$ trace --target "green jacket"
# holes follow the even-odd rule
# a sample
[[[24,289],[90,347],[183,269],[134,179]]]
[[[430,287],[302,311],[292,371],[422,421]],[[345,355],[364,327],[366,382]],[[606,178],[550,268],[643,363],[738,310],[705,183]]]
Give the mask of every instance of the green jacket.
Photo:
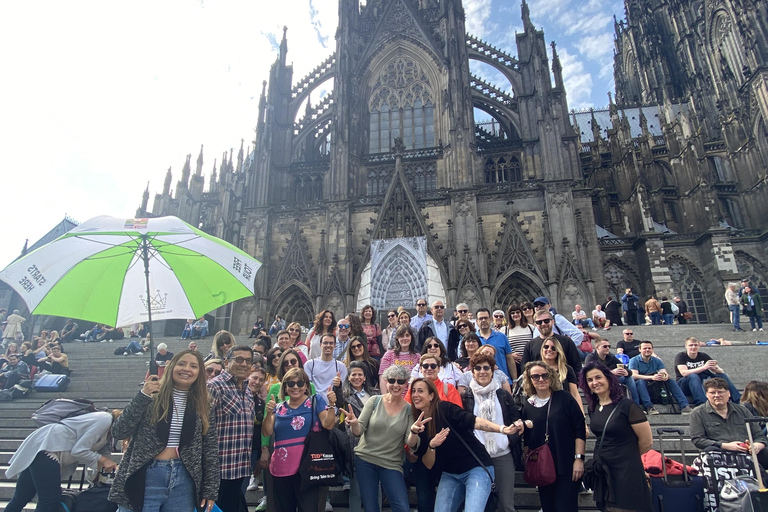
[[[751,294],[747,295],[746,293],[742,294],[741,298],[741,302],[742,306],[749,306],[749,298],[751,295],[754,305],[751,311],[744,313],[748,316],[754,316],[762,318],[763,312],[763,306],[761,296],[757,290],[753,290]]]

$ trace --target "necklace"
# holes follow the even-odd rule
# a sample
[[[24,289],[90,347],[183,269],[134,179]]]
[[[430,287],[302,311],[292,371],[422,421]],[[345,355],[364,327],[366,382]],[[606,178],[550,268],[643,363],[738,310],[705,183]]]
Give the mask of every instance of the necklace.
[[[611,405],[611,402],[609,402],[605,404],[600,404],[598,409],[601,413],[603,410],[605,405]]]

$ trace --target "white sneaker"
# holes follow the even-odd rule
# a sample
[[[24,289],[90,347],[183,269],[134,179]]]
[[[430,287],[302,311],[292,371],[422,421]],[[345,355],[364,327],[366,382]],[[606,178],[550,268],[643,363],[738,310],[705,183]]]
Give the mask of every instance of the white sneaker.
[[[265,494],[259,501],[256,508],[255,507],[255,512],[262,512],[266,510],[267,508],[267,498]]]
[[[331,501],[326,501],[325,506],[325,512],[333,512],[333,508],[330,502]]]
[[[251,476],[250,479],[249,483],[247,487],[247,491],[255,491],[258,487],[258,480],[253,476]]]
[[[763,328],[759,328],[760,333],[761,332],[764,332],[764,329]]]
[[[757,332],[757,330],[758,329],[754,328],[753,327],[752,332]]]

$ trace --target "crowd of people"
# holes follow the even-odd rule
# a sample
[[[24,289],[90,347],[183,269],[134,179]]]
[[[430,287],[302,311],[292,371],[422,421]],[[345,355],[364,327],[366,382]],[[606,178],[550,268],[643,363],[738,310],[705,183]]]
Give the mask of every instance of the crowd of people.
[[[525,454],[547,447],[554,465],[549,483],[538,485],[542,512],[576,512],[585,466],[587,436],[594,435],[601,464],[609,468],[607,488],[622,489],[621,494],[595,489],[593,496],[600,510],[653,510],[641,457],[652,445],[649,417],[660,403],[676,404],[682,414],[691,415],[691,432],[695,446],[741,451],[746,434],[743,417],[768,414],[768,384],[752,382],[741,396],[720,364],[701,350],[699,339],[688,338],[669,371],[649,340],[635,340],[632,328],[640,319],[639,299],[628,290],[624,298],[595,306],[591,317],[577,305],[570,320],[556,311],[546,296],[496,311],[459,304],[450,316],[443,301],[416,300],[414,317],[403,308],[387,311],[385,327],[377,324],[377,311],[369,305],[340,319],[329,309],[320,312],[309,327],[277,317],[267,332],[260,317],[250,334],[252,345],[240,344],[228,330],[215,333],[207,356],[195,340],[209,334],[189,319],[181,338],[192,340],[186,349],[173,354],[163,342],[157,346],[158,376],[147,374],[141,390],[121,414],[93,413],[92,424],[83,416],[76,427],[91,432],[88,449],[74,454],[72,446],[48,442],[53,432],[31,435],[11,461],[10,476],[19,474],[19,485],[7,511],[21,510],[35,493],[45,502],[54,490],[39,479],[59,466],[62,476],[75,460],[97,467],[114,464],[99,455],[103,435],[129,441],[109,496],[122,511],[157,510],[172,502],[175,510],[211,509],[214,503],[224,512],[246,512],[245,492],[263,485],[264,497],[256,509],[283,512],[331,510],[327,487],[306,486],[299,468],[309,432],[338,429],[354,454],[352,471],[345,475],[350,511],[379,511],[385,498],[394,512],[409,512],[407,486],[415,486],[418,512],[456,510],[462,503],[465,512],[485,511],[493,483],[501,512],[515,512],[515,470],[523,470]],[[26,359],[44,367],[67,366],[60,344],[45,343],[27,352],[11,343],[3,365],[17,371]],[[671,310],[651,296],[642,309],[652,324],[679,320],[685,304]],[[767,437],[757,428],[753,448],[768,464]],[[625,327],[616,347],[600,331],[616,326]]]

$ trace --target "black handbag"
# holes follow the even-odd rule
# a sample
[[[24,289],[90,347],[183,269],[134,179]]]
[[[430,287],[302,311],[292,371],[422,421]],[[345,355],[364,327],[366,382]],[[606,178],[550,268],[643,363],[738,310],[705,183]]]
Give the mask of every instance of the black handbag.
[[[301,477],[300,492],[319,487],[335,486],[340,485],[342,472],[340,464],[336,461],[336,456],[331,439],[331,432],[320,425],[320,431],[314,431],[315,421],[316,395],[312,395],[311,404],[311,414],[310,431],[306,437],[304,449],[299,466],[299,473]]]
[[[455,429],[449,424],[453,432],[479,464],[488,475],[491,481],[491,490],[485,506],[484,512],[494,512],[497,510],[499,497],[498,494],[498,489],[495,483],[494,477],[490,473],[487,468],[463,438],[457,429]]]

